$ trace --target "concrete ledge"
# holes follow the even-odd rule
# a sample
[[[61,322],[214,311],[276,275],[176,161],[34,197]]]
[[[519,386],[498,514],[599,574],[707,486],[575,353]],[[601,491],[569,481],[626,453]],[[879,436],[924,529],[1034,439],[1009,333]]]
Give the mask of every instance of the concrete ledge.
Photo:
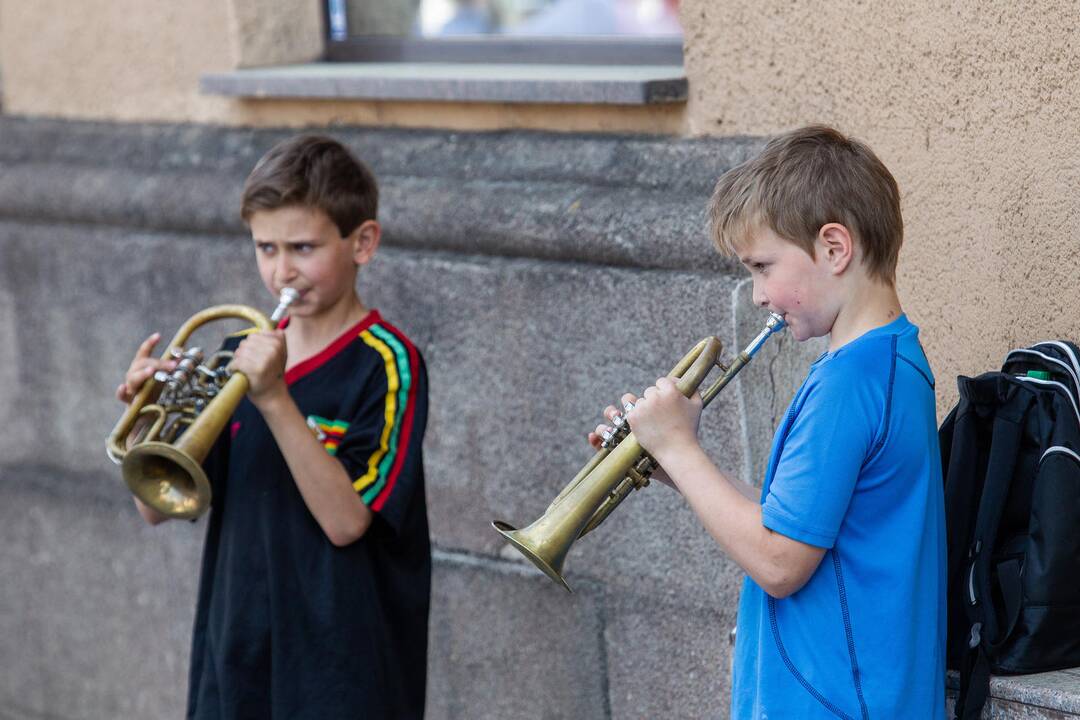
[[[296,98],[517,103],[594,104],[641,105],[686,102],[687,82],[682,66],[624,66],[432,63],[314,63],[251,69],[203,76],[199,86],[204,93],[247,98]]]
[[[983,712],[983,717],[995,720],[1063,720],[1067,718],[1080,718],[1080,668],[1035,674],[1015,676],[996,676],[991,678],[990,689],[990,698]],[[950,670],[947,681],[949,698],[948,707],[952,707],[959,684],[958,675]]]
[[[534,133],[451,133],[431,131],[336,129],[330,131],[370,165],[379,179],[385,245],[404,248],[591,263],[624,267],[741,273],[737,262],[720,257],[707,241],[705,207],[717,177],[760,147],[761,139],[675,140],[665,138],[599,137]],[[240,189],[245,176],[261,154],[291,131],[33,121],[0,119],[0,218],[137,228],[155,231],[245,235],[238,213]]]

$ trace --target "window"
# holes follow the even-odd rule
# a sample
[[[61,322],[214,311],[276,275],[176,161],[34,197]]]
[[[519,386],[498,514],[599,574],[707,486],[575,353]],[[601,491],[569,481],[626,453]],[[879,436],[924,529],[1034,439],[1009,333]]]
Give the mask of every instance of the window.
[[[678,17],[678,0],[326,0],[328,60],[354,62],[439,62],[682,65],[682,33]]]
[[[255,64],[201,78],[201,88],[207,93],[250,99],[312,99],[481,103],[643,106],[685,104],[688,93],[682,62],[682,35],[678,19],[679,0],[320,0],[306,7],[312,11],[322,8],[326,45],[325,62]],[[312,25],[313,37],[321,45],[318,26]],[[276,16],[279,25],[287,20]]]

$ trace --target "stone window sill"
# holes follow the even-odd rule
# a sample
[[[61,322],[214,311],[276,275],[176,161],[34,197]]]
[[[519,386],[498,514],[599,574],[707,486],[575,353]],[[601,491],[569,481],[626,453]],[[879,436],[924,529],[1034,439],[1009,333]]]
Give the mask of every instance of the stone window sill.
[[[448,102],[648,105],[686,102],[687,82],[682,66],[640,66],[430,63],[312,63],[307,64],[246,69],[202,76],[200,86],[203,93],[253,99],[299,99],[441,101]]]

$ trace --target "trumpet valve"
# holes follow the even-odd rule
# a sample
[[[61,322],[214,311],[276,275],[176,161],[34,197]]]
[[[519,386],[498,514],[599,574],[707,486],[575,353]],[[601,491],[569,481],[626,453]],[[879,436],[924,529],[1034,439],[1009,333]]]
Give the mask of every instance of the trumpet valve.
[[[612,420],[614,428],[606,431],[602,434],[602,440],[601,447],[606,449],[613,447],[623,440],[629,433],[629,427],[622,416],[617,416]]]
[[[614,430],[606,430],[602,435],[602,439],[601,448],[607,448],[611,447],[616,434]]]
[[[635,489],[640,489],[647,486],[649,483],[649,477],[639,472],[636,467],[632,467],[627,470],[627,477]]]
[[[633,403],[628,402],[624,404],[624,412],[615,414],[611,419],[612,430],[603,432],[601,447],[606,449],[616,445],[630,433],[626,418],[626,414],[635,408]]]
[[[633,484],[635,489],[642,489],[650,484],[650,476],[657,466],[655,462],[650,456],[644,456],[634,465],[627,469],[627,477]]]

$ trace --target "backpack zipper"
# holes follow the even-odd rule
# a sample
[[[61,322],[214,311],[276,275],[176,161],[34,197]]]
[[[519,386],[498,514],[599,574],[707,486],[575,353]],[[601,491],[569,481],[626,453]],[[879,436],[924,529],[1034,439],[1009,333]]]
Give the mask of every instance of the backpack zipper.
[[[1031,354],[1039,356],[1042,360],[1051,363],[1061,366],[1072,379],[1075,388],[1080,392],[1080,377],[1075,370],[1063,361],[1045,354],[1032,348],[1021,348],[1009,352],[1004,360],[1006,365],[1014,355],[1021,354]]]

